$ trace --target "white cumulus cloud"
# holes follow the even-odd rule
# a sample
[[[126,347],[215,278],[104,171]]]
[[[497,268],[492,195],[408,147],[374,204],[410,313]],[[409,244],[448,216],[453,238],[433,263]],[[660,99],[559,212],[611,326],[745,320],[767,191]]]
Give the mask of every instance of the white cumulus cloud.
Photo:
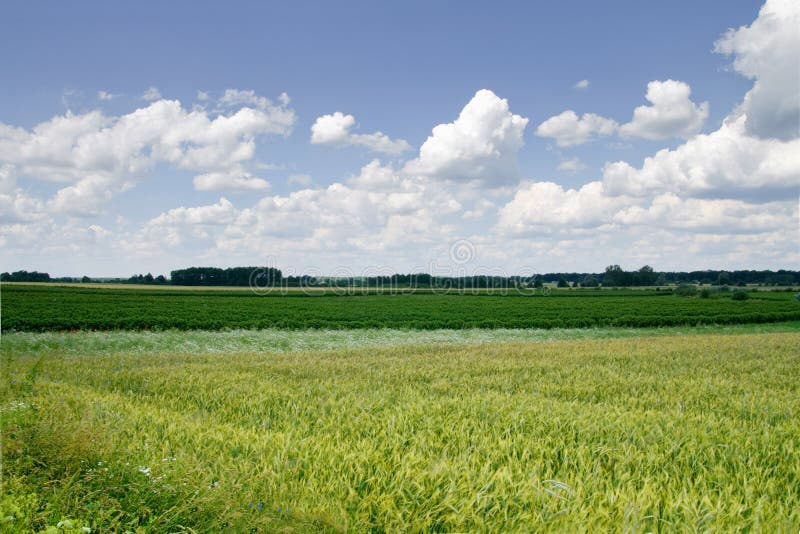
[[[566,232],[577,229],[596,227],[611,222],[616,211],[629,203],[628,199],[621,197],[614,197],[607,195],[601,182],[590,182],[578,189],[565,189],[561,185],[551,182],[530,182],[521,185],[516,192],[513,199],[500,209],[497,229],[500,233],[520,236],[537,233]]]
[[[295,121],[294,111],[282,105],[276,105],[265,99],[256,103],[256,107],[242,107],[213,115],[202,109],[187,110],[176,100],[159,100],[122,116],[108,116],[99,111],[92,111],[82,114],[67,113],[38,124],[29,130],[0,123],[0,164],[14,165],[17,175],[44,181],[70,184],[57,192],[48,204],[53,211],[81,215],[96,215],[113,195],[133,185],[147,175],[158,163],[198,172],[195,182],[199,189],[218,189],[229,185],[233,189],[266,189],[267,181],[250,175],[243,166],[254,158],[257,137],[264,134],[288,135]]]
[[[766,199],[785,198],[787,194],[796,195],[800,182],[800,140],[785,142],[774,139],[761,139],[748,136],[745,130],[745,116],[727,120],[721,128],[709,134],[698,135],[675,149],[662,149],[653,156],[646,158],[639,169],[623,161],[606,164],[603,174],[603,181],[609,193],[641,196],[655,193],[668,192],[692,196],[760,197]]]
[[[596,137],[613,135],[617,131],[618,125],[616,121],[591,113],[586,113],[579,117],[573,110],[566,110],[558,115],[551,117],[540,124],[535,131],[537,136],[555,139],[558,146],[567,147],[585,143]]]
[[[500,184],[516,182],[519,177],[517,154],[524,144],[523,135],[528,119],[510,112],[507,100],[500,98],[491,91],[484,89],[476,93],[454,122],[436,126],[420,149],[418,158],[406,163],[405,172],[438,179],[469,182],[474,181],[486,184]]]
[[[746,95],[738,111],[746,116],[747,133],[761,137],[771,137],[787,140],[800,136],[800,57],[800,3],[794,0],[767,0],[760,10],[758,17],[751,25],[730,30],[715,43],[715,51],[734,56],[733,66],[736,71],[747,77],[755,80],[753,87]]]
[[[401,139],[393,140],[380,131],[370,134],[358,134],[351,131],[356,125],[356,121],[353,115],[346,115],[338,111],[332,114],[323,115],[317,118],[311,129],[311,144],[330,144],[338,146],[363,146],[373,151],[388,154],[401,154],[411,149],[407,141]]]
[[[615,214],[614,221],[628,225],[645,225],[658,227],[709,233],[759,233],[784,229],[792,225],[797,219],[797,207],[795,202],[773,202],[765,204],[755,204],[733,199],[683,199],[673,193],[665,193],[654,198],[649,206],[631,206]]]
[[[203,191],[221,190],[232,191],[262,191],[269,188],[269,182],[261,178],[257,177],[242,169],[239,168],[224,172],[212,172],[198,175],[194,177],[193,182],[195,189]]]
[[[696,104],[690,100],[691,89],[689,85],[683,82],[669,79],[665,81],[649,81],[645,98],[652,104],[648,106],[640,106],[635,109],[632,121],[620,127],[620,134],[624,136],[645,138],[654,140],[675,137],[689,138],[699,132],[708,116],[709,110],[708,102]]]
[[[799,4],[791,1],[767,0],[753,24],[726,33],[716,44],[716,51],[734,55],[734,69],[754,80],[753,88],[746,94],[743,101],[725,120],[719,129],[708,134],[697,135],[673,150],[664,149],[645,159],[641,167],[637,168],[622,160],[605,165],[603,181],[609,193],[643,196],[665,193],[674,193],[680,196],[727,198],[764,202],[797,197],[800,186],[800,68],[797,58],[800,53]]]

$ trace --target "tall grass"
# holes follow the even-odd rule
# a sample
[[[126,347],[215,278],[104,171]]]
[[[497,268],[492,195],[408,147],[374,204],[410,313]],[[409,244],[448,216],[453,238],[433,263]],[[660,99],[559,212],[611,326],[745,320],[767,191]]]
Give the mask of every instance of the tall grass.
[[[72,355],[143,354],[162,352],[189,354],[227,354],[239,352],[313,352],[352,348],[381,347],[428,344],[444,345],[463,344],[485,344],[502,342],[542,341],[684,335],[800,332],[800,320],[791,322],[739,325],[706,325],[687,327],[634,328],[609,327],[581,328],[522,329],[405,330],[380,328],[347,330],[282,330],[278,329],[207,331],[197,330],[129,331],[27,332],[4,333],[0,339],[0,354],[25,355],[57,354]]]
[[[800,525],[800,417],[800,334],[669,337],[449,346],[405,346],[322,352],[207,354],[154,353],[82,355],[47,353],[32,373],[40,354],[6,353],[3,397],[4,495],[2,502],[5,527],[28,531],[65,521],[96,530],[197,531],[483,531],[623,530],[644,531],[796,531]]]

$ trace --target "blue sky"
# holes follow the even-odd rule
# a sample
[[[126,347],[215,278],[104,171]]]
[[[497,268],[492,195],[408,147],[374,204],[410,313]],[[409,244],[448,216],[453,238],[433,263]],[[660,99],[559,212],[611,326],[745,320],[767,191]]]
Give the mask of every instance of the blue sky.
[[[658,269],[725,268],[797,268],[798,127],[793,127],[797,111],[798,9],[790,2],[575,2],[571,2],[231,3],[58,3],[4,2],[0,15],[0,161],[5,183],[0,200],[3,270],[38,269],[65,275],[126,275],[136,271],[164,272],[191,264],[259,264],[267,257],[294,270],[380,267],[402,271],[448,262],[451,243],[466,239],[476,251],[468,270],[484,268],[593,271],[615,262],[632,268],[648,262]],[[223,141],[188,118],[182,126],[166,101],[187,114],[202,113],[209,121],[248,109],[260,113],[257,127],[241,122]],[[36,144],[36,127],[64,116],[68,128],[39,136],[48,149]],[[703,149],[723,161],[758,163],[703,168]],[[330,118],[313,143],[312,124],[337,111],[353,120]],[[184,152],[199,145],[217,155],[199,162]],[[122,131],[128,115],[148,111],[148,119]],[[100,113],[93,130],[78,125],[79,119]],[[585,121],[547,120],[570,110]],[[239,147],[244,155],[232,162],[220,154]],[[662,95],[661,105],[645,99],[651,81],[652,95]],[[671,150],[647,168],[644,158]],[[475,116],[458,124],[457,117],[468,108]],[[636,121],[634,108],[649,106]],[[431,129],[450,124],[439,137]]]

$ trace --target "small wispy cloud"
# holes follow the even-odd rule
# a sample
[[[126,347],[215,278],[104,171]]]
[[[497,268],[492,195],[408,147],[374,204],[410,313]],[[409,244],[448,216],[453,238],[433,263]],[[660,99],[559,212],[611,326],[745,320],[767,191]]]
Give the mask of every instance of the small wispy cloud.
[[[102,101],[109,101],[122,95],[118,94],[114,94],[103,90],[99,90],[97,94],[97,98]]]
[[[574,158],[561,161],[557,167],[559,171],[571,173],[575,173],[586,169],[586,165],[578,158]]]
[[[291,185],[296,185],[307,186],[311,185],[312,181],[312,176],[305,174],[293,174],[288,177],[288,183]]]
[[[154,86],[151,86],[144,92],[141,98],[147,101],[153,101],[158,100],[162,98],[162,96],[158,88]]]
[[[590,81],[586,79],[583,79],[579,81],[573,86],[575,89],[587,89],[590,85]]]

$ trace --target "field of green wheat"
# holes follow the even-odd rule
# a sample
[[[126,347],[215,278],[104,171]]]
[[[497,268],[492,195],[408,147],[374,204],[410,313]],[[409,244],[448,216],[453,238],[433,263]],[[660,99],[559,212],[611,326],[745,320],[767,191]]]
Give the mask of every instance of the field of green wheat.
[[[655,336],[503,343],[494,338],[467,344],[421,337],[422,344],[386,346],[341,339],[339,348],[288,346],[269,352],[247,345],[254,332],[202,334],[235,338],[228,346],[192,344],[191,333],[139,333],[116,342],[107,340],[132,333],[86,333],[84,338],[58,338],[67,334],[4,334],[2,361],[3,492],[0,501],[0,531],[105,532],[309,532],[689,531],[728,531],[798,532],[800,523],[800,332],[788,327],[786,332],[745,330],[720,336],[701,331]],[[180,336],[155,342],[145,351],[134,348],[148,336]]]

